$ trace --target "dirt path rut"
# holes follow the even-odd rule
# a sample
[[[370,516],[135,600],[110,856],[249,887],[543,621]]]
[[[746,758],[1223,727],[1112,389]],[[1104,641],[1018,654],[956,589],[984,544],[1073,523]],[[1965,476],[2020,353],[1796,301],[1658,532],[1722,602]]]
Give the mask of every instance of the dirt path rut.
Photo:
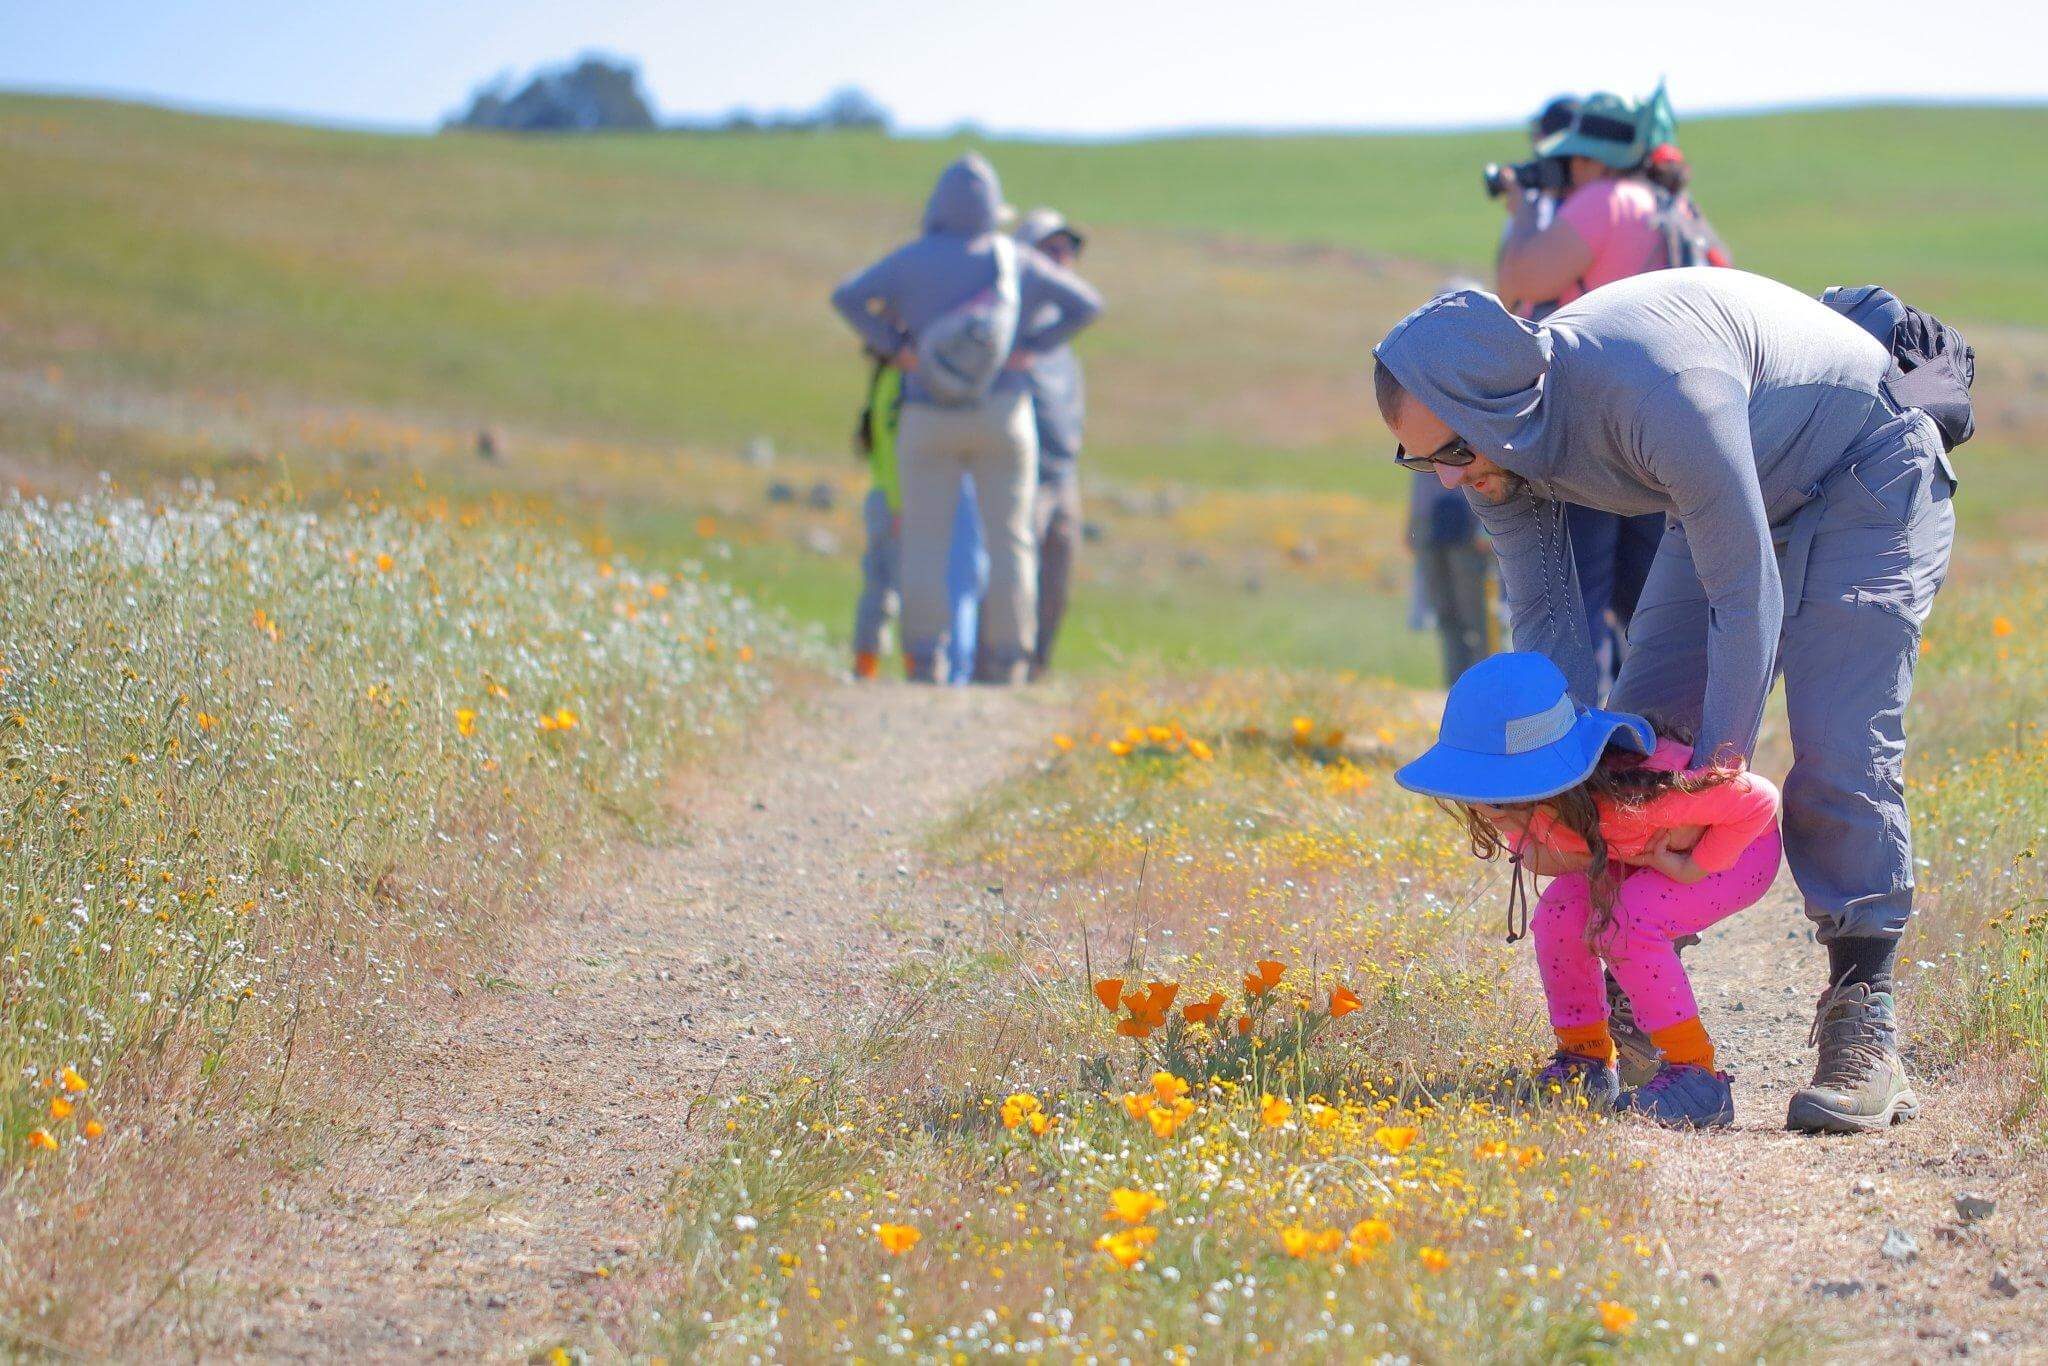
[[[654,1300],[665,1189],[671,1174],[709,1139],[685,1125],[692,1099],[775,1069],[810,1009],[855,1007],[903,944],[896,927],[938,923],[956,887],[919,869],[913,848],[922,831],[978,787],[1003,776],[1023,746],[1043,740],[1046,702],[1029,693],[877,687],[832,688],[757,726],[746,753],[723,770],[693,777],[678,844],[643,852],[523,935],[502,966],[397,1053],[369,1111],[380,1118],[371,1137],[280,1198],[274,1246],[242,1276],[244,1309],[215,1346],[272,1358],[517,1360],[565,1339],[599,1352],[632,1343]]]

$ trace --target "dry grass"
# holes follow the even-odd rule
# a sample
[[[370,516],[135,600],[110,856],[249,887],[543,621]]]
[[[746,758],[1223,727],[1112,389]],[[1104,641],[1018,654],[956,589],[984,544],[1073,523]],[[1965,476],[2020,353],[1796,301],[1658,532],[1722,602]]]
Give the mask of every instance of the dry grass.
[[[1932,1060],[1968,1069],[2005,1132],[2037,1147],[2048,1134],[2048,870],[2048,729],[2044,729],[2038,680],[2048,663],[2048,583],[2039,574],[2013,573],[2002,583],[1944,601],[1927,637],[1908,780],[1922,895],[1905,955],[1919,963],[1911,998]]]

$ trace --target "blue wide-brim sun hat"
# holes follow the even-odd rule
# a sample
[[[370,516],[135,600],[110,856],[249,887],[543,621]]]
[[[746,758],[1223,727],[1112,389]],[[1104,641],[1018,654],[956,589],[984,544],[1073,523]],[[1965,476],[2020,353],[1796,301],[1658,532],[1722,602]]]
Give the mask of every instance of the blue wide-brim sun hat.
[[[1532,652],[1500,653],[1471,666],[1453,685],[1446,701],[1437,743],[1393,775],[1401,786],[1428,796],[1494,805],[1539,801],[1570,789],[1593,773],[1610,743],[1620,743],[1647,755],[1654,750],[1657,735],[1641,716],[1585,707],[1572,700],[1563,674],[1548,658]]]

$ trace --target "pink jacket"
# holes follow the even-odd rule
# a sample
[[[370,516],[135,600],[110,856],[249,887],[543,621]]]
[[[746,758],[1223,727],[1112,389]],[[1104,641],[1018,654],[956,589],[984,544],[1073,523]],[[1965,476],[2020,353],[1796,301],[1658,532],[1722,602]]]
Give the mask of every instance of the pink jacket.
[[[1732,780],[1695,793],[1672,791],[1634,807],[1622,807],[1599,798],[1600,831],[1612,857],[1630,858],[1643,854],[1661,831],[1694,824],[1705,829],[1691,853],[1695,862],[1708,873],[1726,871],[1749,845],[1776,825],[1781,798],[1774,783],[1747,771]],[[1557,853],[1587,854],[1587,844],[1573,831],[1557,827],[1547,813],[1539,810],[1530,823],[1529,836]],[[1666,772],[1682,772],[1693,756],[1690,747],[1663,738],[1644,766]]]

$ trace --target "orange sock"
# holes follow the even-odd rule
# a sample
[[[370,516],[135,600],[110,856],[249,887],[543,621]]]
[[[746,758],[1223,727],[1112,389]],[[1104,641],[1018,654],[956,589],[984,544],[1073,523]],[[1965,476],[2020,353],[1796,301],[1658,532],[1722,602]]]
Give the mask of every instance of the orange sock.
[[[1612,1064],[1616,1058],[1616,1048],[1605,1020],[1593,1024],[1554,1028],[1560,1048],[1568,1053]]]
[[[1715,1062],[1715,1049],[1699,1018],[1695,1016],[1670,1026],[1650,1032],[1650,1036],[1668,1063],[1694,1065],[1712,1070]]]
[[[861,679],[875,679],[879,673],[879,658],[876,654],[863,652],[855,654],[854,675]]]

